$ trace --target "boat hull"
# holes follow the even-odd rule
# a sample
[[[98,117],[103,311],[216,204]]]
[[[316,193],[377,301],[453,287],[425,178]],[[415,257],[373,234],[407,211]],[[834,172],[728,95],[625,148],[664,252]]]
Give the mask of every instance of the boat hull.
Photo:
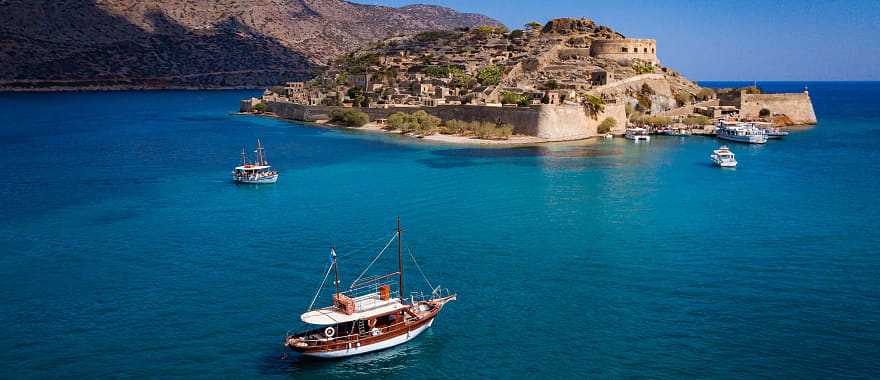
[[[320,352],[302,352],[303,355],[312,357],[323,358],[339,358],[357,355],[387,349],[407,342],[415,338],[423,332],[433,324],[434,316],[429,321],[411,331],[391,338],[386,340],[371,344],[365,345],[361,345],[358,343],[351,343],[352,347],[341,350]]]
[[[762,144],[766,143],[767,139],[766,135],[759,135],[739,136],[722,134],[718,134],[717,137],[721,139],[731,141],[743,143]]]
[[[250,179],[232,178],[234,182],[244,184],[272,184],[277,182],[278,175],[274,175],[276,176],[266,177],[252,180]]]

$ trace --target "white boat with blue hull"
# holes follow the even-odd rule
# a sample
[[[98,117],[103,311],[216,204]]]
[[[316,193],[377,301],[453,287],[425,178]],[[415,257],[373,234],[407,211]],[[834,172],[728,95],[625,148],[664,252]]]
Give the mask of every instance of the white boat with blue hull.
[[[748,123],[738,123],[734,125],[727,123],[718,123],[716,131],[716,136],[721,139],[736,142],[756,144],[763,144],[767,142],[767,136],[764,131]]]
[[[232,175],[234,183],[255,184],[269,184],[276,183],[279,175],[277,171],[273,170],[266,160],[264,149],[258,138],[255,152],[257,155],[257,159],[254,163],[248,162],[248,156],[243,148],[241,155],[242,164],[234,168]]]

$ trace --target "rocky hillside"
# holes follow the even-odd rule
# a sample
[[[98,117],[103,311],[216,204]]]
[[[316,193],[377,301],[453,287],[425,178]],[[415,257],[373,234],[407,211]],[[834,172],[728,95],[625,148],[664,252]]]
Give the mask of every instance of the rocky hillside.
[[[262,86],[305,77],[314,67],[324,65],[340,54],[358,48],[370,41],[400,34],[481,25],[500,25],[497,21],[481,15],[462,13],[443,7],[418,5],[396,8],[357,4],[335,0],[32,0],[28,1],[0,1],[0,89],[66,88],[206,88]]]

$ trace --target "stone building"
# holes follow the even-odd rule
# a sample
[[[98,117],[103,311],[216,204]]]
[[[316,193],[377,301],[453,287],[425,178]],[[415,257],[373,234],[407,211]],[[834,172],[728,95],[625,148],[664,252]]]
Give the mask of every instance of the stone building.
[[[605,58],[617,60],[628,59],[634,59],[650,63],[659,67],[660,62],[656,54],[656,41],[652,39],[606,39],[593,41],[590,50],[591,56],[598,58]]]

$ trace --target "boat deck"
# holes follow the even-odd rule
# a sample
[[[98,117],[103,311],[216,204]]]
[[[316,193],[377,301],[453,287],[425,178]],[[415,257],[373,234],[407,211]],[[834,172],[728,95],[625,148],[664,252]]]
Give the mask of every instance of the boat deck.
[[[395,298],[391,298],[387,300],[382,300],[378,293],[370,293],[365,295],[353,298],[355,305],[355,312],[351,315],[343,313],[338,307],[331,306],[315,310],[302,314],[301,318],[303,322],[316,325],[332,325],[340,323],[355,321],[361,319],[367,319],[375,316],[394,312],[408,307],[400,303],[399,299]]]

